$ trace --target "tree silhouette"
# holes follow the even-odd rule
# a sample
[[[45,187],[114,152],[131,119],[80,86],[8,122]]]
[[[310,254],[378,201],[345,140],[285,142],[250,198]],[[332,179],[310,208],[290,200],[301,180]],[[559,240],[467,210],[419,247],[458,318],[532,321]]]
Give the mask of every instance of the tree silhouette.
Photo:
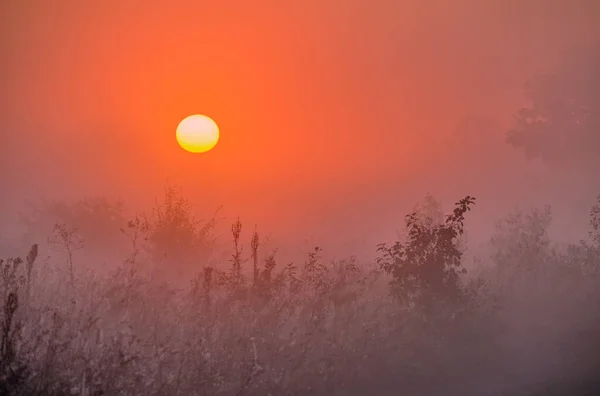
[[[491,258],[495,265],[496,279],[504,285],[505,289],[513,288],[529,284],[543,272],[548,272],[548,263],[552,260],[553,248],[548,232],[552,222],[552,211],[550,205],[542,208],[536,208],[526,211],[519,208],[514,209],[496,224],[496,230],[490,241],[493,249]]]
[[[119,200],[114,201],[101,197],[86,197],[74,202],[48,202],[33,206],[29,213],[21,213],[21,219],[26,227],[26,232],[24,239],[28,242],[35,240],[39,237],[38,233],[47,234],[54,234],[56,224],[76,229],[78,234],[85,242],[86,251],[93,253],[105,253],[109,249],[114,249],[122,241],[117,231],[125,225],[124,202]]]
[[[596,202],[592,207],[590,211],[590,225],[592,229],[589,233],[589,235],[592,240],[597,247],[600,248],[600,195],[598,195]]]
[[[380,244],[377,250],[383,254],[376,259],[378,265],[394,278],[391,283],[392,290],[397,297],[413,306],[428,309],[441,300],[449,302],[458,302],[466,295],[458,277],[466,272],[461,263],[463,253],[459,243],[459,237],[464,231],[464,215],[475,202],[475,198],[468,196],[455,204],[454,212],[447,216],[444,222],[438,223],[425,223],[420,220],[418,213],[414,212],[406,216],[406,221],[408,233],[405,243],[395,242],[393,246],[389,247],[385,244]]]
[[[192,212],[192,206],[179,190],[172,186],[166,186],[163,200],[157,203],[152,220],[147,223],[149,250],[155,262],[168,262],[173,270],[179,271],[187,267],[194,268],[205,264],[212,251],[214,240],[212,232],[216,223],[215,218],[205,221],[200,221],[195,218]]]
[[[590,49],[566,53],[558,67],[553,72],[540,75],[525,86],[529,106],[520,109],[515,116],[515,125],[507,134],[506,139],[509,144],[518,149],[523,149],[528,159],[536,158],[553,167],[582,168],[600,169],[600,158],[597,154],[600,150],[600,77],[598,73],[600,69],[600,43]]]

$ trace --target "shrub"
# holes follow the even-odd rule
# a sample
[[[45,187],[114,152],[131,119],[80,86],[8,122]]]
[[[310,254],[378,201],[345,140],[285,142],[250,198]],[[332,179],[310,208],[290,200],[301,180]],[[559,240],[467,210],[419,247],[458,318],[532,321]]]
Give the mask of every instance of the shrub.
[[[468,196],[458,202],[452,214],[448,215],[444,223],[425,222],[421,221],[417,213],[412,213],[406,216],[406,224],[408,231],[408,235],[404,243],[397,241],[391,247],[384,244],[378,245],[378,251],[382,254],[376,261],[380,267],[393,277],[391,284],[392,290],[395,295],[407,304],[428,310],[439,300],[457,302],[465,298],[465,291],[460,282],[460,274],[466,274],[461,261],[463,252],[459,245],[458,237],[462,235],[464,230],[464,215],[475,202],[475,198]]]
[[[181,272],[190,268],[200,268],[208,261],[214,246],[214,237],[212,233],[217,220],[213,218],[207,221],[196,220],[189,202],[175,187],[169,186],[165,190],[163,201],[158,201],[151,217],[145,217],[146,221],[147,239],[149,252],[155,263],[166,264],[170,267],[165,271]]]

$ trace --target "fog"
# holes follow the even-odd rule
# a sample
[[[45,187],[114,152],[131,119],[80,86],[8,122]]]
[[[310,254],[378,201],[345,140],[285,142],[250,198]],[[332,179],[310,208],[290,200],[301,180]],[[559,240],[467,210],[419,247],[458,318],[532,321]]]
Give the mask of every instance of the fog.
[[[548,196],[554,178],[540,176],[502,141],[516,110],[524,103],[523,85],[538,72],[552,69],[561,51],[598,40],[598,5],[592,1],[502,2],[385,2],[304,2],[294,5],[284,2],[230,3],[178,2],[176,6],[161,3],[107,2],[96,6],[68,0],[59,4],[23,0],[3,5],[3,88],[2,149],[3,212],[8,216],[27,197],[74,199],[87,195],[120,196],[132,206],[149,205],[167,181],[180,185],[199,208],[210,213],[222,204],[229,219],[238,216],[288,239],[315,236],[323,243],[382,235],[402,219],[405,209],[428,192],[448,203],[466,193],[479,196],[482,213],[528,200],[537,203],[567,203],[570,197]],[[184,116],[198,112],[209,114],[219,123],[223,136],[216,150],[205,156],[187,155],[176,146],[173,129]],[[484,121],[474,130],[456,134],[457,128],[473,117]],[[538,189],[531,189],[531,178],[538,176]],[[456,186],[456,172],[462,172],[462,185]],[[478,162],[476,167],[467,167],[469,157]]]
[[[123,221],[152,212],[171,186],[188,199],[195,217],[207,221],[214,217],[215,248],[203,260],[219,268],[229,268],[231,256],[231,225],[239,218],[243,225],[244,256],[249,254],[250,235],[256,227],[261,239],[261,258],[276,248],[279,265],[303,262],[316,245],[324,261],[356,257],[363,265],[376,267],[377,245],[406,237],[405,215],[430,196],[441,203],[442,213],[452,213],[454,203],[468,195],[478,199],[465,224],[463,265],[473,274],[485,273],[476,263],[498,264],[504,248],[497,241],[504,220],[519,207],[526,216],[549,204],[553,218],[543,233],[560,254],[589,236],[590,212],[600,191],[598,116],[600,112],[599,81],[600,3],[592,0],[502,1],[459,0],[455,1],[274,1],[105,1],[101,2],[21,0],[0,4],[1,41],[0,240],[0,257],[25,256],[31,244],[39,244],[40,256],[60,268],[64,252],[51,249],[52,220],[24,222],[52,202],[71,205],[87,197],[123,201]],[[211,116],[220,126],[221,138],[215,149],[201,155],[184,152],[175,140],[175,128],[181,119],[196,112]],[[96,245],[88,238],[74,256],[88,271],[113,269],[130,255],[130,244],[115,225],[113,236]],[[520,109],[541,108],[535,120],[542,122],[563,102],[573,121],[519,136],[521,115],[524,124],[532,117]],[[506,314],[511,326],[531,314],[529,307]],[[527,88],[547,74],[560,76],[533,92]],[[476,385],[460,380],[466,394],[487,394]],[[526,346],[531,338],[515,325],[513,337]],[[387,298],[387,283],[379,273],[376,290]],[[577,322],[597,305],[583,307],[570,320]],[[527,261],[555,260],[553,254],[531,260],[534,249],[523,254]],[[551,376],[545,365],[533,377],[540,382]],[[102,226],[88,223],[89,235],[103,235]],[[559,326],[557,338],[568,339],[572,334]],[[561,313],[576,302],[555,303]],[[186,275],[194,276],[203,269],[187,266]],[[534,352],[531,363],[545,360]],[[544,298],[561,300],[544,290]],[[574,118],[578,110],[587,124]]]

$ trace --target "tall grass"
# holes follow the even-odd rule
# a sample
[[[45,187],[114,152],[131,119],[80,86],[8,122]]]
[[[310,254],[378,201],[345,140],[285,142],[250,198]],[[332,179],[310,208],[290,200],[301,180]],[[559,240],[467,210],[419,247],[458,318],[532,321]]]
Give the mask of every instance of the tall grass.
[[[146,263],[139,236],[140,221],[130,223],[126,231],[132,238],[132,252],[116,270],[82,270],[71,255],[68,264],[38,260],[38,248],[35,244],[24,259],[8,259],[0,262],[2,310],[0,361],[0,393],[10,395],[393,395],[496,395],[552,394],[588,380],[600,366],[594,350],[600,351],[600,270],[599,246],[585,242],[564,252],[555,250],[545,238],[543,218],[538,214],[508,218],[512,228],[500,227],[487,268],[463,283],[475,296],[466,304],[445,304],[443,310],[425,312],[401,302],[390,287],[391,277],[374,263],[359,263],[352,258],[325,263],[317,247],[296,263],[278,263],[275,252],[262,252],[257,231],[249,238],[250,253],[243,252],[243,224],[238,220],[232,225],[232,253],[229,267],[199,266],[197,275],[184,286],[165,280]],[[583,382],[583,391],[592,386]]]

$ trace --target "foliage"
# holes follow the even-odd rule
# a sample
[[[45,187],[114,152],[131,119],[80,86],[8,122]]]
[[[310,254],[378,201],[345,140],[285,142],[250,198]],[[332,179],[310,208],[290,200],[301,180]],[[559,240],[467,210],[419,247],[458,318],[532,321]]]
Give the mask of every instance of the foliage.
[[[83,249],[84,245],[83,240],[77,233],[77,229],[70,227],[65,224],[55,224],[53,231],[48,240],[49,245],[67,254],[67,262],[69,270],[71,284],[75,279],[75,271],[73,265],[73,253],[77,250]]]
[[[565,260],[579,267],[582,271],[582,275],[590,279],[600,279],[600,196],[598,196],[596,202],[592,207],[589,214],[590,218],[590,223],[589,240],[583,240],[578,244],[569,246],[567,253],[563,256]]]
[[[23,387],[29,373],[26,364],[18,353],[21,336],[22,321],[17,312],[23,303],[19,296],[24,297],[26,305],[29,297],[33,266],[38,254],[38,246],[33,244],[26,258],[24,272],[22,266],[23,262],[22,258],[10,258],[6,260],[0,259],[0,270],[1,274],[0,287],[1,292],[0,296],[3,309],[2,321],[0,328],[0,393],[6,395],[16,394],[14,391]]]
[[[230,275],[233,283],[234,288],[240,287],[245,281],[245,280],[242,274],[242,247],[240,244],[240,239],[242,228],[242,224],[239,217],[236,222],[231,227],[234,243],[234,252],[231,259],[232,265],[231,271]]]
[[[79,237],[84,241],[87,249],[95,253],[102,252],[109,248],[114,249],[119,240],[118,230],[125,225],[124,204],[121,200],[113,201],[100,197],[87,197],[72,203],[60,202],[52,202],[34,206],[29,213],[21,213],[21,218],[27,228],[26,239],[44,238],[55,231],[55,225],[59,224],[72,229],[76,229]],[[36,234],[41,231],[43,235]]]
[[[565,376],[585,376],[596,365],[597,336],[600,326],[595,315],[600,304],[599,277],[564,277],[562,258],[554,255],[546,230],[551,219],[549,209],[512,213],[501,224],[493,245],[506,254],[494,256],[495,264],[515,273],[511,278],[528,278],[520,299],[511,299],[505,288],[491,298],[487,290],[496,273],[485,273],[485,282],[476,283],[477,310],[455,317],[455,306],[440,304],[426,316],[434,326],[422,322],[422,312],[398,303],[397,298],[407,293],[409,302],[420,308],[433,301],[458,301],[470,292],[461,282],[463,253],[460,243],[465,217],[475,198],[465,197],[444,221],[430,221],[420,213],[407,215],[407,240],[390,248],[380,244],[380,271],[352,258],[326,262],[319,247],[312,249],[302,263],[279,267],[274,251],[264,251],[256,228],[249,239],[250,252],[244,253],[241,220],[232,224],[232,256],[227,268],[205,264],[189,291],[177,289],[143,271],[144,257],[138,254],[150,232],[142,216],[131,221],[123,231],[130,237],[132,252],[117,271],[79,272],[72,287],[65,290],[61,287],[70,276],[64,265],[33,267],[38,248],[32,248],[26,260],[13,259],[2,262],[0,285],[2,312],[0,394],[50,395],[69,394],[187,395],[194,394],[229,395],[366,394],[370,393],[441,394],[511,394],[514,390],[534,388],[560,371]],[[527,260],[535,253],[540,276],[525,277]],[[253,282],[239,282],[232,276],[223,285],[217,281],[224,273],[253,278]],[[564,262],[579,264],[580,255],[567,252]],[[414,282],[414,289],[397,287],[405,278]],[[498,298],[505,309],[486,311]],[[551,281],[549,289],[536,286]],[[583,243],[579,250],[592,254]],[[394,295],[385,287],[390,281]]]
[[[600,80],[597,76],[600,65],[600,45],[590,48],[566,53],[556,71],[540,75],[525,86],[530,105],[519,110],[515,116],[515,126],[507,133],[507,142],[516,148],[523,149],[527,158],[539,158],[549,165],[573,167],[575,169],[585,169],[591,167],[596,171],[600,165],[597,154],[600,150]]]
[[[431,228],[444,222],[444,215],[441,202],[432,195],[428,193],[425,197],[422,202],[414,206],[413,212],[416,222],[418,222],[420,226],[427,228]]]
[[[214,217],[207,221],[201,221],[196,219],[192,212],[192,208],[188,200],[175,187],[169,186],[165,189],[163,200],[157,202],[152,218],[146,218],[146,223],[148,248],[153,259],[157,263],[168,263],[174,271],[187,267],[196,268],[207,262],[213,248],[214,238],[212,234],[216,221]]]
[[[139,215],[127,222],[126,226],[120,229],[121,233],[129,239],[131,244],[131,254],[124,262],[132,267],[134,267],[138,264],[138,259],[140,255],[147,247],[148,236],[150,228],[148,222],[144,216]]]
[[[552,221],[552,212],[550,206],[541,209],[535,208],[528,212],[518,208],[512,211],[496,225],[496,233],[492,236],[491,241],[494,251],[492,258],[494,262],[499,268],[501,272],[522,276],[527,273],[535,274],[552,253],[548,231]]]
[[[326,281],[327,277],[328,268],[322,263],[320,254],[322,250],[318,245],[314,250],[308,253],[308,258],[303,267],[302,278],[307,285],[318,292],[325,292],[328,286]]]
[[[592,207],[590,211],[590,225],[592,229],[589,235],[595,245],[600,249],[600,195],[598,195],[596,203]]]
[[[444,223],[423,222],[417,213],[412,213],[406,216],[406,222],[408,233],[405,243],[397,242],[390,247],[385,244],[380,244],[377,249],[382,255],[377,258],[377,264],[394,278],[391,283],[394,294],[402,300],[411,305],[428,308],[438,299],[458,301],[464,297],[464,291],[461,285],[459,275],[466,273],[461,261],[463,253],[458,244],[458,237],[464,233],[464,215],[475,202],[475,198],[468,196],[458,202],[452,214],[448,215]]]

